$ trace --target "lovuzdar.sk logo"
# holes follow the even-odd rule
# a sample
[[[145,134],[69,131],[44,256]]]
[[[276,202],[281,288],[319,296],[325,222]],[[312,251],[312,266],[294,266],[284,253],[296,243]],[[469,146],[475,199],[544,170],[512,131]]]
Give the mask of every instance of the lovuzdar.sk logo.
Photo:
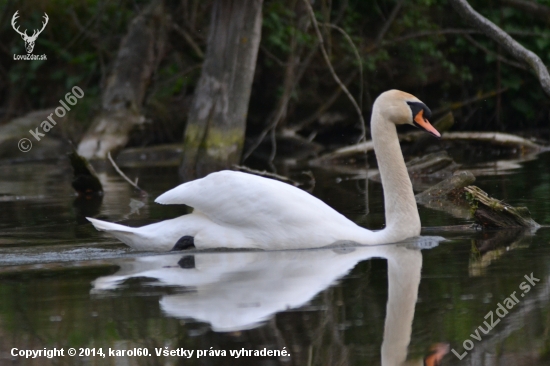
[[[25,44],[25,48],[27,53],[26,55],[18,55],[14,54],[14,60],[46,60],[47,58],[45,54],[41,55],[36,55],[32,54],[35,44],[37,38],[42,32],[48,23],[48,15],[44,12],[44,20],[42,24],[42,28],[40,30],[34,29],[33,34],[29,36],[26,28],[25,31],[21,32],[18,25],[16,25],[16,21],[19,16],[17,10],[12,18],[11,23],[13,28],[22,38]]]

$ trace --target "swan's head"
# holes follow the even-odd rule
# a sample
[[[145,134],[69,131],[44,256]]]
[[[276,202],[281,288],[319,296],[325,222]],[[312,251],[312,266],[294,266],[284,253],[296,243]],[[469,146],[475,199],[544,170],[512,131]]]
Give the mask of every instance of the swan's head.
[[[389,121],[397,125],[408,124],[418,127],[437,137],[441,136],[439,132],[432,126],[428,120],[431,116],[431,111],[425,104],[413,95],[397,90],[390,90],[381,94],[376,100],[374,104],[374,108],[379,108],[379,112]]]

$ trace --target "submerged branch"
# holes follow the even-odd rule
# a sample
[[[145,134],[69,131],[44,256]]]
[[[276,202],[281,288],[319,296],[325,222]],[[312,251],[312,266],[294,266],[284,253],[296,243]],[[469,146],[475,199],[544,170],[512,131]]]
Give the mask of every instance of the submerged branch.
[[[120,176],[124,179],[132,186],[136,189],[139,190],[142,195],[147,195],[147,192],[139,187],[137,184],[138,183],[138,179],[136,178],[135,182],[132,182],[120,169],[114,161],[110,153],[110,151],[107,155],[108,159],[111,163],[113,167]]]

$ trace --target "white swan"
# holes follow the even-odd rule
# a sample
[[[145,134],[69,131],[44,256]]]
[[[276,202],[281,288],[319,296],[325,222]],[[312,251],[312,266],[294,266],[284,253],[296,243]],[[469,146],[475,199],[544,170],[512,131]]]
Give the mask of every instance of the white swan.
[[[382,230],[374,232],[358,226],[315,197],[295,187],[274,180],[239,172],[223,171],[211,174],[204,178],[185,183],[159,196],[154,202],[162,204],[184,204],[194,208],[194,213],[138,228],[134,228],[89,218],[96,229],[106,231],[133,248],[143,250],[167,251],[173,249],[184,249],[193,245],[199,249],[221,247],[237,248],[288,249],[321,247],[340,241],[350,241],[362,244],[376,244],[397,242],[420,234],[420,220],[411,183],[407,172],[397,136],[396,125],[409,124],[419,127],[438,137],[440,133],[427,121],[431,114],[429,108],[413,95],[395,90],[390,90],[380,95],[374,102],[371,121],[371,132],[384,191],[386,227]]]

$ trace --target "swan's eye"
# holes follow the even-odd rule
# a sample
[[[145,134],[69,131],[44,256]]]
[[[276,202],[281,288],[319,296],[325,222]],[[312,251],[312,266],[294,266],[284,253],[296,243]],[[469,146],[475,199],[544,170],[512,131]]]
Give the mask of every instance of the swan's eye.
[[[407,103],[411,109],[413,122],[413,124],[417,117],[420,112],[423,112],[423,118],[427,119],[431,118],[432,113],[431,112],[431,111],[424,103],[420,102],[416,102],[408,101]]]

